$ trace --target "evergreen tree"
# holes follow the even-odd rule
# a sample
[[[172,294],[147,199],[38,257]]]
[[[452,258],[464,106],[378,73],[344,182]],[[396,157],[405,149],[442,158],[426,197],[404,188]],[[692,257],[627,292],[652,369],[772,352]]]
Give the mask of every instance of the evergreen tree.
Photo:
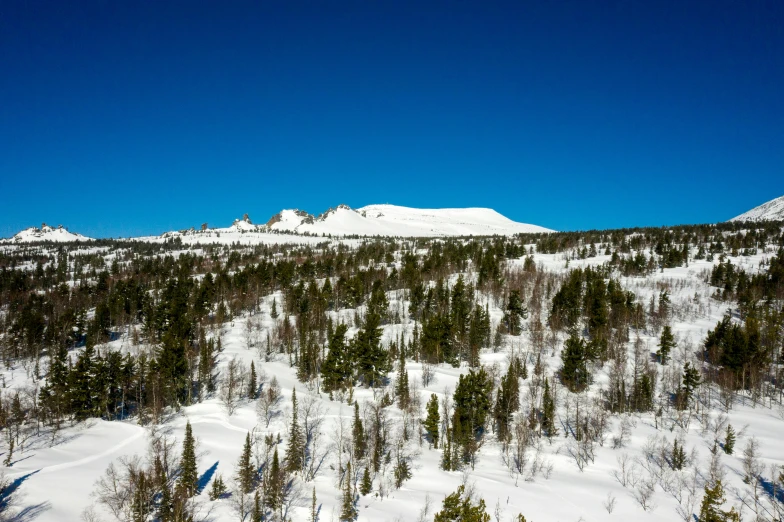
[[[282,477],[282,470],[280,464],[277,448],[277,446],[274,451],[272,460],[265,485],[265,500],[267,505],[271,511],[275,512],[281,508],[282,504],[282,492],[283,488]]]
[[[571,392],[579,392],[583,390],[588,386],[590,377],[587,367],[587,350],[585,341],[574,333],[569,337],[565,343],[565,348],[561,355],[563,364],[561,370],[561,380]]]
[[[676,402],[678,409],[682,410],[688,408],[692,399],[694,392],[701,381],[700,371],[696,368],[692,367],[688,361],[684,364],[684,372],[682,378],[682,384],[676,396]]]
[[[723,448],[724,452],[729,455],[733,455],[732,454],[734,450],[735,438],[736,440],[735,432],[731,424],[728,424],[726,431],[725,438],[725,442]]]
[[[354,402],[354,417],[352,427],[352,434],[354,450],[355,454],[358,459],[364,458],[367,450],[367,445],[364,428],[360,415],[358,402]]]
[[[670,326],[667,325],[663,327],[659,343],[659,349],[656,353],[662,365],[666,365],[669,360],[671,351],[676,345],[673,333]]]
[[[542,401],[542,409],[540,423],[541,429],[544,434],[551,438],[557,435],[557,429],[555,425],[555,403],[550,388],[549,383],[547,378],[545,378],[544,389]]]
[[[677,470],[682,470],[686,462],[686,454],[683,446],[679,444],[677,438],[673,442],[673,447],[671,455],[671,463],[672,469]]]
[[[348,461],[344,478],[344,485],[342,501],[342,505],[340,519],[341,522],[350,522],[356,519],[357,513],[354,500],[354,495],[351,480],[351,463]]]
[[[721,481],[718,479],[712,488],[708,483],[705,487],[705,493],[701,505],[699,517],[699,522],[740,522],[740,517],[733,507],[728,511],[722,511],[720,508],[725,501],[724,490]]]
[[[249,432],[246,437],[241,455],[237,465],[236,474],[237,482],[241,490],[245,493],[250,493],[254,487],[256,473],[252,463],[252,452],[250,434]]]
[[[438,399],[435,394],[431,394],[430,400],[428,402],[426,408],[426,418],[423,423],[423,425],[434,448],[438,448],[440,419]]]
[[[500,440],[506,440],[509,435],[509,426],[513,415],[519,408],[519,382],[515,365],[513,362],[506,374],[501,380],[501,385],[498,391],[494,412],[494,416],[498,432],[498,436]]]
[[[524,306],[518,290],[513,290],[509,295],[503,319],[507,329],[510,335],[517,336],[521,335],[521,320],[527,317],[527,310]]]
[[[182,454],[180,461],[180,466],[179,487],[182,493],[187,497],[191,497],[196,493],[198,484],[198,478],[195,448],[195,443],[190,422],[186,422],[186,426]]]
[[[214,343],[211,339],[208,343],[204,338],[202,332],[202,340],[199,347],[199,364],[198,368],[199,390],[199,400],[203,400],[209,392],[214,391],[213,375],[214,363],[214,357],[213,353]]]
[[[209,495],[211,501],[217,500],[223,496],[226,492],[226,487],[224,482],[220,474],[217,474],[213,480],[211,488]]]
[[[373,387],[380,383],[387,370],[387,355],[381,346],[381,338],[382,330],[380,326],[381,318],[377,313],[368,313],[365,318],[364,324],[352,341],[352,349],[354,356],[354,361],[359,379],[367,385]]]
[[[442,510],[436,513],[434,518],[434,522],[490,522],[490,515],[486,512],[486,508],[484,498],[475,504],[469,496],[465,495],[465,486],[461,484],[456,491],[445,498],[443,502],[443,506]]]
[[[250,400],[255,400],[257,397],[258,384],[257,380],[257,376],[254,363],[255,362],[251,361],[249,379],[248,386],[247,395]]]
[[[301,471],[304,465],[305,440],[303,431],[298,421],[298,405],[295,388],[292,392],[292,418],[290,427],[289,438],[286,455],[286,471],[293,473]]]
[[[253,506],[251,511],[250,518],[251,522],[262,522],[263,518],[263,509],[262,509],[260,496],[258,490],[255,490],[254,495]]]
[[[368,467],[366,466],[364,470],[363,476],[360,485],[360,491],[361,495],[366,496],[371,492],[372,488],[372,479],[371,479]]]
[[[398,373],[396,385],[396,393],[398,400],[398,405],[400,409],[406,409],[410,402],[409,390],[408,373],[405,368],[405,359],[403,350],[401,348],[400,352],[400,356]]]
[[[330,392],[348,388],[351,384],[352,365],[345,339],[347,330],[347,324],[339,324],[329,338],[329,347],[327,355],[321,367],[322,377],[322,385],[325,391]]]
[[[270,316],[272,319],[276,319],[279,315],[277,308],[277,303],[275,298],[274,297],[273,302],[271,307]]]

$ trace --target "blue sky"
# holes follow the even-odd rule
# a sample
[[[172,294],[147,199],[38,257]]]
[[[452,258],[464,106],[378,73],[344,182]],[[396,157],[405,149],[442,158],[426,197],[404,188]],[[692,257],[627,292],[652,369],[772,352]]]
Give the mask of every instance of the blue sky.
[[[784,192],[784,1],[645,2],[632,0],[533,2],[280,2],[163,1],[159,2],[11,2],[3,3],[0,17],[0,237],[45,221],[98,237],[154,233],[200,225],[227,226],[246,211],[258,223],[283,208],[298,208],[317,213],[342,202],[355,207],[378,202],[425,207],[489,206],[511,218],[562,230],[723,221]]]

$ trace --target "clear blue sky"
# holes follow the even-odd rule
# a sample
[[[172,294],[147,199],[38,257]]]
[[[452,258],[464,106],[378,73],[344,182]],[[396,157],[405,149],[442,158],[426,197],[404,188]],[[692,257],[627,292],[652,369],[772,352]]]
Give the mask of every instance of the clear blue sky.
[[[0,5],[0,237],[44,221],[97,237],[153,233],[199,225],[226,226],[246,211],[258,223],[283,208],[299,208],[316,213],[343,202],[354,207],[378,202],[425,207],[489,206],[513,219],[563,230],[722,221],[784,193],[784,2],[776,0],[682,2],[641,0],[508,2],[294,1],[248,2],[229,1],[82,2],[9,0]]]

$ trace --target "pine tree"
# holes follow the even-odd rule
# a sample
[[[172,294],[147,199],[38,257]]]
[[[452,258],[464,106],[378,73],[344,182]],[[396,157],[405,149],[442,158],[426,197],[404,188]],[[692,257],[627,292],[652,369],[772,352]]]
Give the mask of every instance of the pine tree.
[[[341,522],[350,522],[356,519],[357,513],[354,501],[354,495],[351,480],[351,463],[348,461],[344,477],[344,485],[342,501],[342,505],[340,519]]]
[[[305,438],[298,421],[298,405],[295,388],[292,392],[292,418],[290,428],[289,439],[286,456],[286,471],[293,473],[301,471],[304,465]]]
[[[686,462],[686,454],[683,446],[679,444],[676,438],[673,443],[673,448],[671,456],[671,463],[672,469],[677,470],[682,470]]]
[[[729,455],[733,455],[735,440],[736,438],[734,430],[730,423],[728,425],[726,431],[725,438],[725,442],[723,448],[724,452]]]
[[[324,390],[329,392],[346,389],[351,385],[351,377],[352,367],[345,338],[347,330],[347,324],[339,324],[334,331],[329,337],[329,347],[327,355],[321,367],[322,379],[322,383]]]
[[[209,497],[211,501],[217,500],[223,496],[226,492],[226,487],[221,475],[217,474],[212,482],[211,491],[210,489]]]
[[[245,493],[250,493],[254,487],[256,473],[252,463],[252,454],[250,433],[248,433],[245,440],[244,447],[237,465],[236,476],[237,482],[241,490]]]
[[[438,448],[439,432],[440,419],[438,399],[435,394],[431,394],[430,400],[428,401],[426,409],[427,415],[423,423],[425,429],[434,448]]]
[[[265,486],[265,498],[267,505],[271,511],[275,512],[282,506],[282,472],[276,447],[274,451],[273,456]]]
[[[728,511],[723,511],[719,508],[725,502],[724,491],[721,481],[718,479],[712,488],[708,483],[705,487],[705,494],[701,506],[699,517],[699,522],[740,522],[740,517],[733,507]]]
[[[551,438],[557,435],[557,429],[555,426],[555,405],[547,378],[545,378],[544,389],[542,401],[542,409],[540,423],[541,429],[544,434]]]
[[[272,319],[276,319],[279,315],[277,308],[277,303],[275,298],[274,297],[273,302],[271,307],[270,316]]]
[[[666,365],[669,360],[669,358],[671,351],[676,345],[671,326],[667,325],[663,327],[659,343],[659,349],[656,353],[662,365]]]
[[[208,341],[204,340],[200,342],[198,374],[199,384],[199,401],[203,400],[209,392],[213,391],[213,378],[212,374],[214,367],[214,358],[213,354],[214,344],[212,340]]]
[[[257,380],[257,376],[254,363],[255,362],[251,361],[247,395],[249,400],[255,400],[257,397],[258,384]]]
[[[465,490],[465,486],[461,484],[456,491],[445,498],[443,502],[443,506],[442,510],[436,513],[434,518],[434,522],[490,522],[490,516],[486,511],[486,507],[484,499],[480,499],[478,503],[474,504],[470,496],[464,495]]]
[[[405,368],[405,361],[404,352],[401,348],[400,352],[400,356],[398,373],[396,385],[396,393],[398,400],[398,405],[400,409],[406,409],[410,402],[409,390],[408,373]]]
[[[354,416],[352,428],[352,434],[354,450],[357,459],[363,459],[367,450],[367,443],[363,424],[360,415],[358,402],[354,402]]]
[[[182,455],[180,461],[180,467],[179,486],[182,493],[187,497],[191,497],[196,493],[198,482],[198,478],[195,448],[195,443],[190,422],[187,422],[184,436]]]
[[[369,472],[369,468],[366,466],[364,470],[363,476],[360,485],[360,492],[363,496],[367,495],[371,492],[372,488],[372,480]]]
[[[510,335],[517,336],[521,335],[521,319],[526,318],[527,316],[527,310],[524,306],[521,298],[519,290],[513,290],[509,296],[503,319],[507,329]]]
[[[563,364],[561,370],[561,379],[571,392],[578,392],[584,390],[589,384],[590,375],[587,368],[587,349],[585,341],[581,338],[573,334],[565,343],[565,348],[561,355]]]
[[[259,491],[255,489],[253,505],[250,518],[251,522],[262,522],[263,518],[263,513]]]
[[[700,371],[696,368],[691,367],[690,363],[687,361],[684,366],[684,372],[682,378],[682,383],[681,387],[678,391],[676,399],[678,409],[682,410],[688,408],[694,392],[701,381]]]

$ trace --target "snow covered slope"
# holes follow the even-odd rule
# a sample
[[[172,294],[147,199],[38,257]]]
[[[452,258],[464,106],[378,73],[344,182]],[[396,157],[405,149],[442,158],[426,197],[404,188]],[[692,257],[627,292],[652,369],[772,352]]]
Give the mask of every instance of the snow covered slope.
[[[490,209],[484,208],[442,209],[419,209],[390,205],[370,205],[355,210],[345,205],[340,205],[315,218],[300,211],[285,210],[272,218],[268,224],[270,230],[313,234],[374,236],[394,236],[415,237],[509,235],[518,233],[547,232],[552,231],[539,226],[515,222]]]
[[[40,228],[32,227],[21,231],[14,236],[9,240],[2,240],[6,242],[21,243],[27,243],[47,241],[56,242],[93,241],[93,239],[77,233],[68,232],[61,224],[57,228],[44,224]]]
[[[746,212],[728,221],[763,221],[767,220],[772,221],[784,220],[784,196],[782,196],[765,203]]]

